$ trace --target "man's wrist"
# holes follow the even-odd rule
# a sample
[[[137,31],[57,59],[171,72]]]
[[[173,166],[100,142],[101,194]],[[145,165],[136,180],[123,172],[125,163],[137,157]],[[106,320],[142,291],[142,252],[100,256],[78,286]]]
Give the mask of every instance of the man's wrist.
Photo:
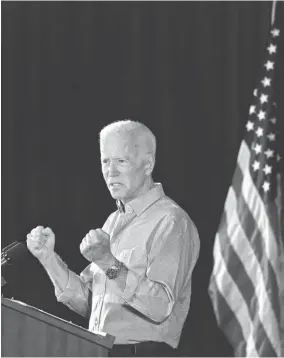
[[[41,264],[42,264],[44,268],[48,269],[50,266],[54,266],[54,265],[55,262],[59,263],[61,267],[67,267],[67,265],[60,257],[55,251],[52,251],[47,257],[41,260],[39,260]]]
[[[47,255],[48,256],[42,258],[38,258],[38,259],[40,262],[44,267],[49,266],[52,261],[54,261],[55,257],[55,252],[53,251],[51,252]]]
[[[117,259],[112,255],[106,258],[105,256],[104,260],[96,261],[95,263],[106,275],[109,279],[113,279],[117,277],[120,273],[123,268],[125,267],[123,263]]]
[[[116,265],[115,264],[117,260],[113,255],[109,255],[111,256],[106,257],[102,260],[97,260],[94,262],[101,270],[105,272],[108,268],[114,265]]]
[[[120,275],[122,268],[123,270],[124,264],[122,262],[116,259],[114,264],[109,267],[105,272],[106,275],[108,279],[115,279]]]

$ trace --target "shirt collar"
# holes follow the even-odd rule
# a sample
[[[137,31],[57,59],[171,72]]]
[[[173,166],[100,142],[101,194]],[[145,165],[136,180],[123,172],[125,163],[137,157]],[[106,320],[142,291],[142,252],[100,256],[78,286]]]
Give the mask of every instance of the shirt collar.
[[[122,202],[121,200],[116,200],[116,202],[117,208],[120,213],[125,213],[125,206]]]
[[[124,212],[129,213],[134,211],[137,216],[141,215],[142,211],[143,212],[155,202],[165,195],[163,188],[161,183],[155,183],[153,188],[151,189],[146,193],[134,199],[125,205],[119,200],[116,201],[117,206],[120,213]]]

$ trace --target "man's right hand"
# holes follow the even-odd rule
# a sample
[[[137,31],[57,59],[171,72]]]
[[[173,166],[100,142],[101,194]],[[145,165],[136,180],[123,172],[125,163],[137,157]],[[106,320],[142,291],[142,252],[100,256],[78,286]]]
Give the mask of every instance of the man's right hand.
[[[35,228],[27,235],[27,246],[30,252],[43,263],[51,257],[54,253],[55,240],[55,236],[52,230],[48,227],[44,228],[43,226],[39,226]]]

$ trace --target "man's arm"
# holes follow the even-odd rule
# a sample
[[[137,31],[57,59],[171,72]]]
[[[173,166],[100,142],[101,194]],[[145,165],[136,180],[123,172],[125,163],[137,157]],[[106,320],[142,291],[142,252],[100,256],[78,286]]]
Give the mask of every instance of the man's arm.
[[[27,235],[27,246],[31,253],[40,261],[54,285],[56,297],[58,301],[63,303],[82,316],[88,316],[90,310],[89,305],[89,300],[90,292],[87,285],[80,277],[70,270],[69,270],[67,266],[54,251],[55,236],[50,228],[45,228],[39,226],[32,230],[30,234]]]
[[[66,289],[69,278],[69,271],[67,267],[67,266],[57,254],[54,251],[50,253],[50,255],[44,260],[40,260],[41,263],[51,280],[55,288],[56,292],[60,292],[62,293]]]
[[[89,317],[90,313],[90,305],[91,307],[90,299],[91,293],[88,287],[77,274],[70,270],[69,270],[67,266],[55,252],[49,257],[48,261],[42,262],[42,264],[53,284],[55,289],[55,294],[58,301],[64,304],[69,308],[84,317]]]

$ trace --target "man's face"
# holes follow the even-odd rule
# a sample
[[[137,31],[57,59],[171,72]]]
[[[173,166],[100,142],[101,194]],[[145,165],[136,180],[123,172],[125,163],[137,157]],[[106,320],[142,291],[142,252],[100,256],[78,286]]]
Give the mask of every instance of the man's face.
[[[126,203],[147,191],[147,181],[149,177],[146,172],[145,161],[142,156],[141,150],[137,150],[132,139],[128,136],[114,133],[110,133],[101,141],[101,158],[102,172],[109,191],[114,199],[119,199]]]

